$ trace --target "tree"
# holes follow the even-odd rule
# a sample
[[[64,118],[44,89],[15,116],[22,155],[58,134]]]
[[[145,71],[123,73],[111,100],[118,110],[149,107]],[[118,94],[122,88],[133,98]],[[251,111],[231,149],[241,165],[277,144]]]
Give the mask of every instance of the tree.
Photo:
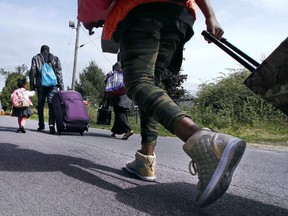
[[[26,76],[30,75],[27,73],[29,73],[28,68],[25,64],[23,64],[15,67],[15,71],[14,72],[8,71],[4,70],[6,69],[0,68],[0,75],[1,75],[5,76],[6,80],[8,78],[9,74],[13,73],[17,73],[22,74]]]
[[[3,88],[0,96],[0,100],[2,104],[3,109],[5,110],[12,107],[11,96],[12,92],[19,87],[17,87],[17,82],[18,78],[22,78],[25,76],[21,73],[15,72],[9,72],[6,79],[4,88]]]
[[[186,98],[184,97],[187,96],[188,92],[184,89],[182,85],[187,79],[187,75],[181,74],[181,70],[177,75],[175,75],[171,72],[168,70],[166,70],[162,75],[162,85],[163,87],[166,91],[169,96],[175,101],[176,101],[182,98]]]
[[[29,72],[28,69],[28,67],[24,64],[20,65],[15,67],[15,71],[6,71],[5,69],[1,68],[0,70],[0,74],[4,76],[5,76],[6,80],[5,81],[5,85],[0,95],[0,100],[5,111],[6,108],[11,108],[12,104],[11,102],[11,98],[10,98],[13,91],[18,88],[17,83],[18,78],[22,78],[25,76],[27,77]],[[37,104],[37,98],[35,97],[31,98],[33,104]]]
[[[86,100],[90,103],[94,104],[98,104],[102,101],[104,94],[104,88],[105,84],[104,83],[105,77],[105,73],[96,65],[95,61],[91,61],[87,67],[80,73],[79,77],[79,81],[78,83],[78,79],[75,84],[75,90],[79,92],[84,98]]]

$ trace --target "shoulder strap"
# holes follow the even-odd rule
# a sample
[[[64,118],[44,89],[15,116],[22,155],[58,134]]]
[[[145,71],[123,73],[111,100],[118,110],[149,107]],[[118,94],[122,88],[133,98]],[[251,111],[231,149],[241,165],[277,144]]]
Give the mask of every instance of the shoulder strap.
[[[41,53],[37,54],[39,55],[42,61],[42,65],[43,64],[48,62],[45,62],[45,60],[42,54]]]

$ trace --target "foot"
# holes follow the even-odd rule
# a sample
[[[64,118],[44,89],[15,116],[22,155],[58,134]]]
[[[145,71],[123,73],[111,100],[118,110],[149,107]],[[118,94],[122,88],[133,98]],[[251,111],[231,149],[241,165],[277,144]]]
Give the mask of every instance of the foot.
[[[24,127],[22,126],[19,127],[19,128],[22,133],[26,133],[26,131]]]
[[[39,127],[38,126],[37,131],[42,131],[46,128],[42,127]]]
[[[144,155],[137,151],[137,153],[135,155],[135,160],[127,163],[125,168],[128,172],[133,174],[137,176],[141,179],[147,181],[155,181],[156,179],[155,167],[156,165],[156,155]]]
[[[114,132],[113,134],[112,132],[111,137],[117,137],[117,136]]]
[[[18,133],[22,132],[21,131],[21,127],[20,127],[15,131]]]
[[[200,207],[206,207],[214,202],[226,192],[230,184],[232,177],[234,171],[241,159],[244,153],[246,147],[246,143],[240,139],[226,134],[213,132],[207,129],[201,129],[188,139],[188,140],[183,146],[184,151],[190,156],[192,160],[190,163],[190,171],[192,175],[196,175],[198,172],[199,181],[197,187],[197,197],[196,199]]]
[[[55,132],[55,127],[52,125],[50,125],[49,128],[50,131],[48,132],[51,134],[55,134],[56,130]]]
[[[133,135],[134,132],[132,131],[128,131],[130,132],[125,133],[122,138],[122,140],[128,140],[129,137]]]

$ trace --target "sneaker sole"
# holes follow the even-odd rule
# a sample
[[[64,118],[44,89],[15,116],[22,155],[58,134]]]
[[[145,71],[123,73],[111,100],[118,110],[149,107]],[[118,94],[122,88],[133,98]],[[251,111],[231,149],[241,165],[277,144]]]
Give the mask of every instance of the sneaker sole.
[[[149,177],[143,176],[139,174],[133,170],[131,169],[126,166],[125,168],[127,172],[128,172],[137,176],[142,180],[152,182],[156,180],[156,177]]]
[[[231,182],[232,176],[244,153],[246,147],[246,143],[242,140],[237,138],[230,141],[227,145],[224,151],[217,167],[210,181],[205,189],[197,201],[200,207],[206,207],[214,202],[224,194],[227,190]]]

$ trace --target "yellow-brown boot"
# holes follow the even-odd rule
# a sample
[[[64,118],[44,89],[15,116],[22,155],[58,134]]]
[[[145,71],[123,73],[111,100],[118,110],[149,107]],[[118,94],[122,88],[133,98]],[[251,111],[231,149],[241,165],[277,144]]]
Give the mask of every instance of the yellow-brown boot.
[[[155,167],[156,165],[156,156],[154,152],[154,155],[144,155],[137,151],[135,155],[135,160],[127,163],[125,168],[128,172],[136,175],[137,176],[141,179],[147,181],[155,181],[156,179]]]

